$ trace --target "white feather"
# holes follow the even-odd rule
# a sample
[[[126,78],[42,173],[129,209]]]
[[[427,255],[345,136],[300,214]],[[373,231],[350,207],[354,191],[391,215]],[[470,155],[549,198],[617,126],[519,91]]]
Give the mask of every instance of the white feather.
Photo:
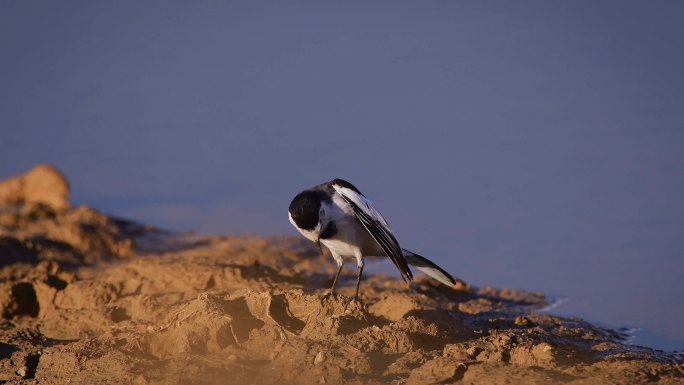
[[[392,233],[386,220],[378,210],[374,206],[371,201],[366,198],[362,195],[351,189],[337,185],[333,183],[332,185],[336,192],[341,195],[345,197],[353,202],[362,210],[368,215],[375,220],[381,223],[385,228],[388,232]]]

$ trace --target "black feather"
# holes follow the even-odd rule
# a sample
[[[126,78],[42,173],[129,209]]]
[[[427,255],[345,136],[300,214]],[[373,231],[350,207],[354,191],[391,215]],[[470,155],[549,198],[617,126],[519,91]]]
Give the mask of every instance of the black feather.
[[[381,247],[399,270],[402,275],[402,278],[406,277],[409,281],[413,281],[413,276],[403,255],[402,250],[396,239],[385,227],[385,226],[374,219],[370,216],[350,199],[343,194],[340,194],[352,208],[355,216],[364,227]]]

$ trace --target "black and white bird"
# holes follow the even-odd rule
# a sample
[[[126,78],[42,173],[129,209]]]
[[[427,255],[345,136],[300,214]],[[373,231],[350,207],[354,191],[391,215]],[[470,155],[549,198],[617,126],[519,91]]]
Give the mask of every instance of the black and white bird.
[[[338,267],[329,295],[333,293],[346,258],[356,258],[358,269],[355,298],[358,298],[359,287],[364,265],[364,256],[388,256],[401,273],[402,279],[412,281],[413,277],[409,264],[445,285],[453,286],[457,283],[450,274],[426,258],[400,247],[386,220],[368,199],[353,184],[341,179],[335,179],[298,193],[289,205],[289,219],[292,224],[303,236],[317,244],[320,248],[322,244],[329,249]]]

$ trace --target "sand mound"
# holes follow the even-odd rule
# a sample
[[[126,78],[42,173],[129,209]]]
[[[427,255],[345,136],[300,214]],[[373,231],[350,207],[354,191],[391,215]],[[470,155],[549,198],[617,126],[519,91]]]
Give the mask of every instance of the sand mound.
[[[0,209],[0,341],[0,382],[54,384],[214,384],[237,383],[280,384],[382,384],[466,383],[471,384],[525,383],[530,384],[566,383],[581,384],[647,383],[675,384],[684,381],[681,357],[623,343],[621,334],[575,319],[567,319],[537,312],[546,304],[543,294],[505,289],[449,288],[421,277],[410,286],[384,276],[370,276],[363,282],[361,302],[351,301],[354,282],[353,271],[341,276],[341,294],[334,299],[319,296],[330,283],[335,264],[301,239],[280,238],[180,236],[109,217],[84,207],[55,210],[44,205],[13,205]]]
[[[7,206],[19,204],[44,204],[57,211],[68,209],[70,205],[69,200],[69,185],[67,179],[56,169],[50,165],[42,164],[33,168],[25,174],[0,182],[0,206]]]
[[[166,236],[163,232],[125,220],[105,215],[93,209],[84,206],[71,208],[68,201],[68,183],[60,173],[50,166],[40,165],[25,174],[0,183],[0,266],[22,262],[32,264],[42,261],[56,261],[65,266],[79,266],[96,263],[133,255],[133,249],[137,247],[139,253],[144,247],[135,243],[144,235],[150,238]]]

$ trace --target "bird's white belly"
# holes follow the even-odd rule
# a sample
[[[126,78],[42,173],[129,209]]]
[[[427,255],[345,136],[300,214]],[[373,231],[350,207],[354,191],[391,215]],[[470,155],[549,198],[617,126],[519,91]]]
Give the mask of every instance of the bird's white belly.
[[[352,257],[358,260],[365,256],[380,256],[384,254],[375,240],[370,235],[365,228],[354,219],[345,221],[341,219],[337,224],[338,233],[328,239],[321,239],[321,243],[327,247],[334,256],[345,257]]]
[[[343,240],[339,239],[332,239],[321,240],[321,243],[329,249],[333,255],[337,255],[341,257],[356,257],[362,255],[358,247]]]

